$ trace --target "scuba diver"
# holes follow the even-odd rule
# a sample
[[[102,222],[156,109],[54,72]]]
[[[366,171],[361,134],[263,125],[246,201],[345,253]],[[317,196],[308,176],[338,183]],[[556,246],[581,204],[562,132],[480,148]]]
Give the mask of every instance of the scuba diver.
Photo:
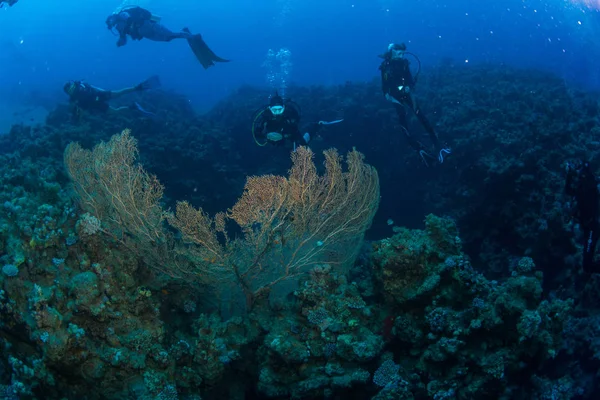
[[[105,90],[80,81],[70,81],[65,84],[63,88],[64,92],[69,96],[69,101],[73,108],[72,111],[74,116],[78,116],[84,111],[99,113],[103,113],[109,110],[118,111],[128,109],[136,109],[141,112],[150,115],[155,115],[143,109],[138,103],[134,103],[130,106],[126,107],[112,107],[109,103],[110,100],[130,93],[143,91],[153,89],[160,87],[160,81],[158,76],[153,76],[136,86],[114,91]]]
[[[192,34],[186,27],[180,32],[173,32],[160,23],[160,18],[155,16],[149,11],[143,8],[136,6],[121,9],[107,17],[106,24],[109,30],[119,37],[117,44],[118,47],[124,46],[127,42],[127,34],[134,40],[141,40],[144,38],[154,41],[169,42],[174,39],[186,39],[195,56],[205,69],[216,64],[214,62],[228,62],[230,61],[219,57],[206,45],[200,34]]]
[[[443,163],[445,155],[450,155],[451,151],[448,147],[440,145],[438,137],[434,129],[422,112],[415,99],[411,94],[414,89],[420,70],[420,61],[414,54],[406,52],[406,45],[403,43],[399,44],[391,43],[386,52],[378,57],[384,58],[379,68],[381,72],[382,86],[382,90],[386,99],[394,104],[399,120],[402,129],[407,139],[410,146],[418,152],[423,162],[428,166],[428,159],[434,158],[431,154],[427,152],[426,147],[409,133],[406,108],[409,108],[415,115],[429,135],[435,150],[439,162]],[[410,70],[410,62],[405,57],[406,54],[412,55],[417,60],[419,67],[417,72],[414,77]]]
[[[585,273],[600,273],[600,265],[594,262],[595,249],[599,238],[600,230],[600,193],[598,189],[598,182],[591,168],[589,162],[580,162],[576,164],[567,163],[567,174],[565,188],[566,195],[573,196],[576,202],[574,218],[580,225],[584,235],[583,252],[583,269]]]
[[[17,0],[0,0],[0,8],[4,8],[2,7],[6,4],[11,7],[19,1]]]
[[[262,108],[255,113],[252,126],[252,133],[255,143],[260,146],[265,146],[268,144],[282,146],[291,142],[294,151],[297,145],[307,145],[311,140],[323,126],[335,124],[344,121],[342,119],[329,122],[325,121],[320,121],[312,124],[308,127],[306,132],[302,134],[299,127],[301,116],[300,107],[294,102],[290,100],[285,100],[276,92],[270,99],[269,105]]]

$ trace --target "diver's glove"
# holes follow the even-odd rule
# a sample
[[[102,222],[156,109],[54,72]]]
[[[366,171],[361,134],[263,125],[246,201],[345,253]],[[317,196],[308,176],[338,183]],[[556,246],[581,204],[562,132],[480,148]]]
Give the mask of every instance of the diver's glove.
[[[306,144],[308,144],[310,141],[311,137],[309,133],[307,131],[305,134],[304,132],[303,138]]]
[[[443,148],[439,150],[438,156],[438,160],[441,165],[444,161],[444,157],[451,154],[451,149],[449,148]]]

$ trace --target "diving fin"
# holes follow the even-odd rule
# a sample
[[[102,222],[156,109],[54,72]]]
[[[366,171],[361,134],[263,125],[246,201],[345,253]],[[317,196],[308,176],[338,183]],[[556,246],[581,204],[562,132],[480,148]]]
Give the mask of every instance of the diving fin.
[[[205,69],[207,69],[215,64],[215,62],[228,62],[231,60],[224,59],[216,55],[207,45],[200,34],[194,34],[187,40],[190,47],[196,57]],[[191,33],[186,27],[182,30],[187,33]]]
[[[149,78],[136,86],[137,89],[138,87],[138,90],[148,90],[160,88],[161,84],[159,77],[155,75]]]

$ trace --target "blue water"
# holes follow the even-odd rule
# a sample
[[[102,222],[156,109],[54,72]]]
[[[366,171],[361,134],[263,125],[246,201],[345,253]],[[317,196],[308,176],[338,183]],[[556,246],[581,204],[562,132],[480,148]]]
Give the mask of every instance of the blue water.
[[[166,26],[175,31],[187,26],[195,33],[201,33],[214,52],[233,61],[204,71],[198,64],[182,40],[164,43],[130,41],[125,47],[116,48],[116,38],[106,28],[104,22],[107,16],[124,3],[102,0],[69,0],[58,2],[43,0],[22,0],[13,7],[0,9],[0,104],[10,103],[12,108],[33,96],[48,102],[65,100],[61,90],[63,83],[70,79],[82,79],[108,89],[130,85],[152,74],[160,75],[165,87],[186,95],[197,109],[204,110],[243,84],[266,85],[269,71],[265,64],[269,50],[289,49],[290,57],[285,73],[287,82],[301,84],[332,84],[352,80],[369,80],[377,75],[378,57],[390,41],[404,41],[419,55],[424,65],[432,65],[449,56],[456,62],[506,64],[552,70],[568,81],[591,87],[600,86],[600,74],[595,62],[599,57],[600,14],[593,6],[561,0],[543,1],[498,1],[494,2],[393,0],[265,0],[257,1],[221,0],[140,1],[136,3],[152,10]]]

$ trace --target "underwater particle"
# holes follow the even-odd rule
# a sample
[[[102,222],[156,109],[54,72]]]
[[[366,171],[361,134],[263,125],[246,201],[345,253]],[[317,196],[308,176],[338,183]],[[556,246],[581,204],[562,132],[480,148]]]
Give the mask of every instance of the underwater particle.
[[[12,264],[7,264],[3,266],[2,269],[3,274],[9,277],[13,277],[17,275],[19,271],[18,267]]]
[[[387,225],[390,226],[394,224],[394,222],[391,218],[387,220]]]

